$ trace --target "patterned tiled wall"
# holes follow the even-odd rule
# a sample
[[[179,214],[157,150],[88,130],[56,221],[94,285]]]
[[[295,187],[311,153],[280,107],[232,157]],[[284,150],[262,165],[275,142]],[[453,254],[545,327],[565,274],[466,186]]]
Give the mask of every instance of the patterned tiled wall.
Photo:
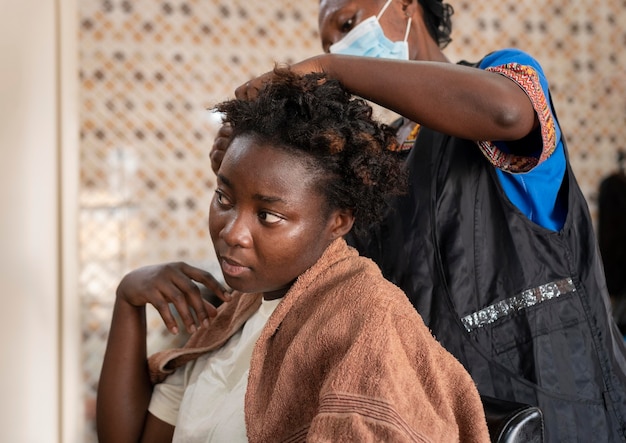
[[[320,52],[317,28],[317,0],[266,0],[257,2],[236,0],[79,0],[81,115],[80,264],[80,290],[83,318],[83,344],[87,441],[95,441],[93,429],[93,405],[116,285],[124,273],[136,266],[181,259],[214,271],[216,267],[205,223],[214,180],[207,155],[219,122],[206,108],[233,95],[233,89],[253,75],[270,70],[274,61],[291,62]],[[615,169],[616,149],[626,147],[626,32],[620,24],[626,23],[626,3],[622,0],[581,1],[549,0],[521,2],[513,0],[465,1],[451,1],[455,8],[453,42],[446,51],[451,60],[477,60],[489,51],[512,45],[532,53],[543,65],[551,84],[562,127],[568,138],[572,163],[595,216],[595,194],[600,180]],[[155,314],[151,311],[149,345],[151,351],[174,343]]]

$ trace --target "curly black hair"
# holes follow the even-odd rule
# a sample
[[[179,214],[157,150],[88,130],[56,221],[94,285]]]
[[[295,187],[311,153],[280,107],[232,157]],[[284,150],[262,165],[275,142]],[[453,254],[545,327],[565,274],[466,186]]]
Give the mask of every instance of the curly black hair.
[[[452,26],[451,17],[454,13],[454,9],[451,5],[440,0],[418,0],[424,12],[423,14],[425,23],[431,36],[435,39],[441,49],[445,48],[452,40],[451,37]]]
[[[224,114],[223,121],[231,125],[233,138],[242,135],[251,135],[261,143],[266,143],[281,149],[307,154],[312,169],[320,175],[316,190],[326,197],[328,209],[351,209],[355,217],[354,231],[360,234],[383,216],[391,196],[403,193],[406,186],[406,175],[401,159],[393,151],[397,145],[395,130],[372,119],[372,108],[365,100],[352,96],[337,80],[331,79],[320,73],[313,73],[302,76],[294,74],[289,68],[276,66],[270,79],[252,100],[234,99],[217,104],[214,109]]]

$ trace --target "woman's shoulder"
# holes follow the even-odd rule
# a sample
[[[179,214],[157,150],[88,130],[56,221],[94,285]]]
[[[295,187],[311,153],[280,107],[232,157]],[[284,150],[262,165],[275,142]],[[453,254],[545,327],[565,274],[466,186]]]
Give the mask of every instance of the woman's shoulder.
[[[539,62],[539,61],[530,54],[518,48],[507,48],[498,50],[488,53],[478,64],[479,69],[485,69],[493,67],[515,64],[526,66],[530,66],[539,71],[543,71]]]
[[[373,321],[376,316],[376,321],[382,321],[381,317],[386,315],[390,312],[405,313],[410,316],[418,315],[405,293],[400,288],[384,277],[378,265],[370,259],[360,255],[351,247],[340,243],[338,253],[317,269],[313,269],[300,279],[286,298],[293,297],[295,303],[307,309],[312,309],[325,311],[329,310],[336,313],[347,313],[352,316],[352,321]]]
[[[384,277],[378,265],[368,257],[358,256],[353,259],[353,272],[351,278],[346,279],[341,283],[346,286],[342,299],[354,307],[358,307],[369,312],[375,312],[379,315],[387,315],[388,313],[405,314],[412,317],[418,316],[417,312],[402,289]]]

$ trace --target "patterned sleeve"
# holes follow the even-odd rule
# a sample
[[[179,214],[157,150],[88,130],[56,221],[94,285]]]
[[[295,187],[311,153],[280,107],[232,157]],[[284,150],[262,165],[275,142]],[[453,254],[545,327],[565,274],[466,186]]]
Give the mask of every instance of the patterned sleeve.
[[[530,152],[537,152],[536,156],[520,155],[503,148],[503,143],[494,141],[477,141],[480,149],[493,165],[501,170],[516,173],[529,171],[549,157],[555,150],[558,140],[558,125],[553,116],[549,102],[547,81],[538,63],[529,56],[521,51],[513,50],[503,50],[487,56],[481,64],[482,69],[500,74],[516,82],[528,96],[536,112],[540,127],[542,146],[538,146]]]

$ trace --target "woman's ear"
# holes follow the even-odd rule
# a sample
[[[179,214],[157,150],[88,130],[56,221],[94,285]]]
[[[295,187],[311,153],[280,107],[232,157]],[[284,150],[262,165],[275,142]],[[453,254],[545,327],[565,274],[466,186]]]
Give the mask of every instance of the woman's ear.
[[[402,0],[402,9],[406,16],[409,17],[414,17],[415,12],[419,9],[418,0]]]
[[[333,240],[337,238],[341,237],[347,234],[351,230],[355,220],[354,215],[352,210],[345,209],[337,210],[333,211],[329,223],[330,233]]]

